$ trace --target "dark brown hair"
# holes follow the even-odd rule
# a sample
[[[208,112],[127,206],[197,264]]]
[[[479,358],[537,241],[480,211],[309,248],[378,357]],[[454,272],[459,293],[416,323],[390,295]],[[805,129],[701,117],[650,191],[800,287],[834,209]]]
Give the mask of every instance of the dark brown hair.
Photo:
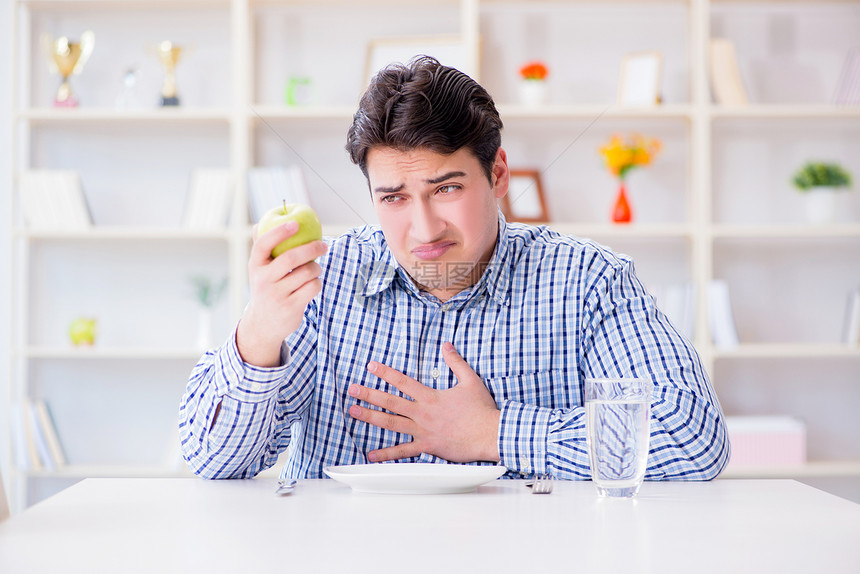
[[[369,150],[376,147],[388,147],[402,151],[424,148],[447,155],[466,147],[475,155],[490,182],[497,151],[501,144],[502,122],[491,97],[484,88],[467,75],[453,68],[441,65],[435,58],[420,55],[407,64],[390,64],[378,72],[363,95],[349,131],[346,148],[352,161],[359,166],[367,178],[366,158]]]

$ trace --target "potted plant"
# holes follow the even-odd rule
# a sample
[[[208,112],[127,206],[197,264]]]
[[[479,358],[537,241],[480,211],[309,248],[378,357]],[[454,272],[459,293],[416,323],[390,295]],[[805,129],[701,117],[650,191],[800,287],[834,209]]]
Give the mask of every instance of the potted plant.
[[[539,61],[533,61],[525,64],[520,68],[519,73],[521,78],[520,87],[520,99],[523,104],[529,107],[534,107],[545,103],[547,94],[546,79],[548,75],[548,69],[546,65]]]
[[[220,299],[226,288],[227,284],[227,279],[225,278],[219,281],[206,276],[198,275],[190,278],[194,289],[194,295],[200,306],[199,310],[198,333],[197,344],[198,348],[205,350],[212,346],[211,337],[212,316],[214,308]]]
[[[851,175],[839,165],[835,163],[815,162],[808,162],[795,173],[792,181],[795,187],[803,193],[806,204],[806,215],[809,222],[818,224],[832,222],[835,218],[837,212],[835,191],[848,188],[851,184]]]

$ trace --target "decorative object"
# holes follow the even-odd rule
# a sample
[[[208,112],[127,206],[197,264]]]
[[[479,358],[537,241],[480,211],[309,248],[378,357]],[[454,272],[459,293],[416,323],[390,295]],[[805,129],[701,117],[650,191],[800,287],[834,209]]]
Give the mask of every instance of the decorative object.
[[[661,103],[660,90],[662,67],[662,55],[658,52],[643,52],[627,55],[622,62],[618,95],[618,104],[622,106],[653,106]]]
[[[507,194],[501,198],[501,208],[506,220],[521,222],[547,222],[549,218],[545,199],[542,188],[540,174],[537,170],[511,170],[509,188]]]
[[[833,97],[833,101],[836,105],[845,106],[860,105],[860,46],[850,50],[846,56],[843,65],[838,84]]]
[[[289,106],[295,106],[308,105],[312,103],[312,79],[307,76],[291,76],[288,80],[285,92],[285,103]]]
[[[851,185],[851,175],[836,163],[808,162],[795,173],[792,181],[795,187],[804,194],[806,205],[806,218],[810,223],[819,224],[829,223],[835,220],[837,211],[835,191],[847,188]]]
[[[548,75],[548,69],[545,64],[539,61],[534,61],[525,64],[520,68],[519,72],[521,79],[519,86],[519,94],[521,103],[528,107],[538,107],[546,102],[548,92],[546,78]]]
[[[606,145],[600,148],[600,152],[604,157],[606,165],[612,174],[619,179],[619,189],[613,209],[612,221],[618,223],[630,223],[634,217],[627,197],[626,176],[633,168],[650,164],[661,148],[661,142],[656,139],[649,139],[634,133],[627,141],[619,135],[614,135]]]
[[[156,54],[164,70],[165,74],[161,94],[160,106],[164,107],[180,105],[180,100],[177,94],[176,86],[175,71],[176,66],[183,51],[182,47],[166,40],[157,45],[156,50]]]
[[[122,77],[122,87],[120,92],[115,101],[115,104],[118,109],[132,109],[141,107],[138,99],[137,88],[140,72],[136,67],[132,66],[126,70]]]
[[[217,281],[205,276],[199,275],[191,278],[194,287],[195,297],[200,305],[200,310],[198,320],[198,325],[197,348],[202,349],[209,349],[212,345],[212,337],[211,339],[213,309],[220,299],[227,285],[227,278]]]
[[[417,56],[425,55],[433,57],[443,64],[457,69],[467,74],[473,75],[477,70],[473,68],[479,63],[470,61],[470,54],[464,39],[459,35],[438,35],[422,36],[415,36],[380,38],[373,39],[369,42],[365,68],[364,83],[360,88],[362,93],[374,75],[386,65],[397,62],[405,64]]]
[[[69,338],[73,345],[78,346],[93,346],[97,332],[97,322],[96,318],[80,317],[75,319],[70,323],[68,332]]]
[[[78,107],[78,100],[72,93],[68,78],[73,74],[79,74],[92,53],[94,46],[94,33],[88,30],[82,34],[79,42],[75,42],[64,36],[54,39],[47,36],[43,36],[43,42],[49,57],[49,64],[52,73],[59,73],[62,79],[54,100],[54,107]]]
[[[743,106],[748,104],[748,97],[741,74],[739,62],[734,44],[729,38],[711,38],[709,50],[711,89],[715,100],[718,104],[726,106]]]

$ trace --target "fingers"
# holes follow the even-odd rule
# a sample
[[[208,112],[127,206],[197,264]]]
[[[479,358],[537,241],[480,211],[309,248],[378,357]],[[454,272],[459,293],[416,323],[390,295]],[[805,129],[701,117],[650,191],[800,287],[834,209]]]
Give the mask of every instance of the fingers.
[[[452,343],[447,342],[442,345],[443,359],[456,377],[459,383],[466,381],[480,380],[478,376],[468,363],[462,357],[456,350]]]
[[[352,384],[348,389],[349,395],[368,403],[399,415],[403,415],[409,417],[413,410],[414,403],[406,399],[380,390],[372,389],[356,384]]]
[[[420,455],[422,451],[414,442],[410,442],[369,452],[367,456],[371,462],[381,462],[416,457]]]
[[[295,234],[298,230],[298,225],[294,220],[278,226],[260,235],[256,235],[256,226],[254,242],[249,259],[249,266],[262,266],[268,263],[279,262],[275,267],[283,271],[283,275],[306,262],[321,256],[327,251],[327,245],[322,241],[313,241],[288,250],[273,260],[271,256],[272,250],[279,244]]]
[[[295,221],[289,221],[283,225],[279,225],[262,234],[258,234],[257,226],[254,227],[254,243],[250,257],[250,261],[257,265],[261,265],[270,259],[272,250],[280,243],[295,234],[299,228],[299,224]]]
[[[411,435],[414,430],[414,422],[405,417],[372,409],[363,408],[357,405],[352,405],[349,409],[349,414],[354,418],[381,428],[400,433]]]
[[[415,380],[392,368],[372,360],[367,367],[368,372],[373,374],[389,383],[405,394],[416,400],[426,399],[432,390]]]

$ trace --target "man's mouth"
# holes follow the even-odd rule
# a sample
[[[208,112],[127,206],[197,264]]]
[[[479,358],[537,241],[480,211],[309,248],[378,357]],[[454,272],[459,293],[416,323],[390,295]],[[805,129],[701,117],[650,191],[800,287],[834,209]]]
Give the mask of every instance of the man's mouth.
[[[456,244],[452,241],[441,241],[436,243],[421,245],[412,250],[412,254],[419,259],[424,260],[431,260],[442,256],[451,248]]]

